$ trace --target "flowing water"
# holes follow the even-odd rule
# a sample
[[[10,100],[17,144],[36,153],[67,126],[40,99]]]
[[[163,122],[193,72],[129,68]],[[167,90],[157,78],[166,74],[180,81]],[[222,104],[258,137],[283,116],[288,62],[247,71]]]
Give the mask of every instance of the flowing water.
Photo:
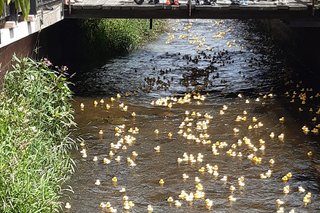
[[[154,212],[320,212],[319,191],[319,137],[316,132],[319,128],[319,95],[315,88],[305,87],[303,82],[296,81],[295,71],[286,63],[282,53],[260,34],[252,31],[248,24],[234,20],[183,20],[171,22],[172,29],[155,41],[125,57],[114,59],[104,66],[78,76],[79,80],[76,84],[77,92],[87,97],[76,97],[74,103],[78,127],[74,135],[82,138],[78,143],[79,150],[75,150],[73,155],[76,165],[76,171],[68,183],[75,193],[66,193],[63,202],[69,202],[72,207],[65,212],[111,212],[110,205],[119,212],[148,212],[148,205],[152,206]],[[161,178],[165,183],[159,184]],[[174,201],[168,202],[170,196]]]

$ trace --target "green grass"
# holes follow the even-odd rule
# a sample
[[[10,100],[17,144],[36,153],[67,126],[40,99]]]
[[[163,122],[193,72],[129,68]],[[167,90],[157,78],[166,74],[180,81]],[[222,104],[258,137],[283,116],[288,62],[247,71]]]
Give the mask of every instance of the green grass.
[[[27,58],[20,60],[16,59],[16,64],[12,70],[6,74],[4,82],[4,87],[0,94],[0,197],[0,212],[4,213],[15,212],[19,213],[54,212],[58,212],[60,208],[59,197],[60,187],[67,177],[73,170],[73,163],[68,154],[68,150],[72,147],[74,143],[69,137],[69,129],[74,125],[73,120],[73,111],[71,107],[70,101],[72,94],[68,87],[68,84],[62,70],[59,72],[53,71],[47,67],[48,61],[36,62]]]
[[[88,49],[88,56],[102,57],[107,58],[115,57],[121,55],[126,54],[149,41],[156,38],[159,34],[163,32],[165,28],[165,22],[160,20],[154,20],[153,27],[152,31],[149,28],[149,20],[137,19],[104,19],[100,20],[86,20],[81,22],[81,27],[85,33],[83,44],[87,44],[85,49]]]

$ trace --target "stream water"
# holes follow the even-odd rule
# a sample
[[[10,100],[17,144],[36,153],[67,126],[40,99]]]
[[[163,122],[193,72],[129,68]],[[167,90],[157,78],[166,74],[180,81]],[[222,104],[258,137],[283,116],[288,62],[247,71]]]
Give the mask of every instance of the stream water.
[[[105,65],[78,76],[79,81],[75,84],[77,93],[82,95],[75,98],[74,104],[76,121],[78,126],[74,134],[75,138],[82,137],[78,141],[78,149],[72,154],[76,164],[75,173],[67,184],[73,188],[73,193],[66,192],[62,201],[70,203],[71,209],[64,208],[64,212],[90,213],[99,212],[136,212],[155,212],[299,212],[320,212],[319,191],[319,136],[317,132],[320,127],[319,93],[306,82],[300,81],[296,74],[298,68],[294,68],[287,63],[281,51],[262,35],[256,32],[246,23],[235,20],[180,20],[171,22],[172,29],[156,40],[127,56],[115,59]]]

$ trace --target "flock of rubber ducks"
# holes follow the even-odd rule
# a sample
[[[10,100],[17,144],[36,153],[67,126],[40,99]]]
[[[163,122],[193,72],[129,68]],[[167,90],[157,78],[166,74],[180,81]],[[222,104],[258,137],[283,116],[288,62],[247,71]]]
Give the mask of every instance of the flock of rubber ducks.
[[[245,158],[252,162],[252,164],[258,166],[264,161],[263,154],[266,148],[267,144],[266,140],[260,139],[258,144],[254,143],[250,138],[246,136],[238,139],[236,143],[231,144],[225,141],[218,141],[214,142],[210,140],[210,136],[207,132],[215,116],[208,113],[202,113],[198,111],[192,111],[186,110],[176,133],[184,140],[211,147],[212,155],[216,157],[220,155],[228,156],[232,158]],[[194,177],[195,191],[182,190],[177,196],[169,195],[166,201],[171,205],[177,208],[181,207],[196,200],[203,200],[205,208],[209,210],[214,209],[214,200],[206,197],[205,190],[205,183],[202,183],[200,176],[206,173],[219,181],[223,184],[230,183],[230,176],[219,174],[219,164],[212,165],[208,163],[198,169],[199,176]],[[122,156],[118,155],[123,151],[134,145],[136,139],[134,135],[141,133],[139,127],[128,127],[125,124],[114,126],[114,134],[118,141],[110,143],[110,150],[108,158],[99,159],[96,155],[91,159],[95,162],[100,161],[104,164],[109,164],[113,161],[120,163]],[[154,100],[150,104],[155,107],[164,107],[169,110],[173,107],[192,103],[201,104],[207,100],[205,96],[199,93],[188,93],[181,97],[164,97]],[[305,194],[302,201],[305,206],[312,202],[312,193],[307,191],[300,185],[297,190],[290,187],[289,183],[294,175],[290,171],[280,179],[285,185],[282,190],[285,196],[294,191]],[[103,98],[99,102],[94,100],[93,107],[104,106],[106,110],[115,107],[130,114],[134,120],[137,113],[128,111],[128,107],[120,101],[121,95],[119,94],[114,98],[110,98],[109,105]],[[241,114],[235,116],[235,122],[240,123],[246,123],[248,130],[261,128],[265,125],[256,116],[250,117],[248,112],[244,110]],[[176,160],[178,165],[201,165],[204,161],[205,156],[201,153],[185,153]],[[236,197],[234,192],[238,190],[243,190],[247,184],[244,176],[237,177],[237,185],[231,184],[229,188],[230,193],[227,198],[231,202],[237,202],[238,198]],[[265,172],[259,174],[260,179],[267,179],[272,177],[275,160],[272,158],[267,160],[269,164],[269,169]],[[123,198],[123,210],[129,210],[135,207],[134,202],[125,195],[126,189],[122,188],[120,192],[124,193]],[[270,93],[254,100],[244,99],[240,93],[237,97],[243,99],[244,103],[259,102],[267,99],[271,99],[275,96]],[[131,167],[137,165],[136,160],[138,152],[133,150],[130,157],[127,157],[127,165]],[[281,132],[278,136],[272,131],[268,137],[272,140],[276,139],[281,143],[285,143],[285,134]],[[117,209],[112,206],[109,202],[101,202],[100,207],[108,212],[117,212]],[[275,202],[277,209],[277,213],[284,212],[285,201],[279,198]],[[229,106],[223,105],[218,111],[217,116],[224,116],[228,111]],[[89,158],[85,148],[86,144],[83,140],[80,144],[82,157]],[[161,178],[157,181],[161,187],[166,187],[165,178]],[[190,178],[189,174],[183,173],[181,177],[184,182]],[[233,134],[238,135],[242,128],[233,128]],[[154,152],[160,153],[161,150],[160,145],[154,146]],[[152,213],[154,210],[152,206],[148,205],[146,211]],[[174,133],[168,132],[166,137],[172,140]],[[279,123],[285,124],[285,117],[279,117]],[[93,183],[97,186],[101,186],[102,182],[98,179]],[[117,177],[112,177],[112,184],[117,185]],[[104,130],[99,130],[97,135],[104,136]],[[160,134],[160,129],[155,129],[154,133],[156,136]],[[66,203],[65,208],[70,210],[71,206],[70,203]],[[85,107],[82,102],[79,108],[84,111]],[[312,155],[312,151],[305,154],[310,158]],[[293,213],[296,211],[292,208],[289,213]],[[240,149],[245,150],[241,153]]]
[[[201,205],[209,211],[214,210],[215,206],[214,198],[206,195],[207,184],[203,178],[205,174],[229,190],[224,198],[231,204],[241,202],[241,193],[250,183],[245,175],[237,176],[226,174],[218,163],[208,163],[208,159],[216,159],[223,156],[234,160],[247,161],[254,167],[260,168],[262,164],[269,167],[262,172],[255,174],[262,181],[273,178],[275,181],[282,182],[280,190],[284,194],[274,201],[276,212],[281,213],[285,212],[286,196],[291,193],[297,192],[303,195],[301,202],[306,208],[313,200],[313,195],[302,186],[295,187],[290,184],[295,174],[289,171],[284,173],[285,175],[279,178],[274,177],[274,166],[278,162],[273,158],[265,158],[264,154],[270,143],[286,143],[286,133],[269,131],[267,137],[261,138],[257,141],[252,140],[249,136],[240,136],[244,132],[259,130],[266,128],[261,118],[251,115],[249,111],[244,109],[234,116],[234,120],[237,125],[229,132],[238,139],[234,141],[213,141],[209,131],[216,117],[226,116],[231,105],[223,105],[214,113],[202,112],[198,110],[186,110],[180,115],[181,121],[176,130],[164,133],[161,129],[153,129],[154,136],[157,137],[161,134],[166,134],[167,140],[178,140],[183,141],[187,144],[197,144],[208,148],[211,153],[211,157],[200,152],[190,153],[186,152],[174,159],[179,167],[197,167],[197,173],[191,174],[186,172],[181,174],[181,181],[189,181],[194,179],[194,186],[167,195],[166,201],[171,208],[183,208],[193,204],[197,199],[197,205]],[[83,159],[91,158],[93,162],[99,162],[105,165],[122,162],[124,158],[128,167],[136,167],[138,163],[139,153],[135,146],[140,131],[139,127],[123,124],[114,126],[114,135],[117,140],[110,142],[108,156],[103,158],[96,156],[88,156],[85,140],[80,142],[80,153]],[[303,88],[301,81],[293,91],[288,91],[284,95],[289,98],[289,102],[296,105],[299,113],[307,113],[310,120],[306,120],[301,129],[304,134],[319,135],[320,123],[317,123],[320,115],[320,106],[310,106],[314,100],[320,100],[320,93],[314,92],[312,88]],[[191,92],[180,96],[161,97],[150,102],[151,107],[158,107],[169,111],[180,106],[196,106],[205,104],[206,95],[196,92]],[[103,108],[107,112],[112,108],[127,113],[134,119],[138,119],[139,115],[130,109],[120,93],[115,96],[107,99],[95,100],[90,107],[80,102],[80,110],[92,109],[92,107]],[[107,201],[101,201],[100,208],[105,212],[129,211],[135,207],[134,198],[129,199],[126,188],[122,187],[119,191],[122,195],[122,210]],[[272,93],[267,93],[255,98],[247,98],[242,94],[238,94],[237,100],[247,104],[264,104],[276,96]],[[179,35],[179,39],[188,39],[189,43],[195,45],[199,48],[210,49],[205,43],[205,39],[192,35]],[[109,184],[116,186],[118,182],[118,178],[114,176],[109,183],[104,182],[98,179],[92,181],[92,185],[98,187],[102,184]],[[159,177],[155,182],[155,187],[171,187],[167,183],[165,177]],[[164,154],[159,143],[151,150],[155,154]],[[225,37],[230,30],[219,32],[212,37],[217,39]],[[148,213],[157,212],[152,205],[148,204],[143,211]],[[192,27],[191,21],[182,29],[189,33]],[[104,137],[106,131],[101,129],[96,133],[100,138]],[[286,123],[286,117],[280,116],[278,122],[283,125]],[[175,35],[169,33],[168,44],[174,41]],[[237,45],[235,40],[225,44],[230,48]],[[215,57],[222,57],[227,55],[227,51],[223,51]],[[305,157],[312,158],[314,152],[308,151]],[[153,86],[157,79],[147,79]],[[70,203],[65,203],[65,209],[71,209]],[[286,212],[295,213],[296,209],[292,208]],[[126,158],[122,154],[127,152],[131,148]],[[222,23],[217,21],[216,26]],[[157,83],[161,84],[160,78]]]

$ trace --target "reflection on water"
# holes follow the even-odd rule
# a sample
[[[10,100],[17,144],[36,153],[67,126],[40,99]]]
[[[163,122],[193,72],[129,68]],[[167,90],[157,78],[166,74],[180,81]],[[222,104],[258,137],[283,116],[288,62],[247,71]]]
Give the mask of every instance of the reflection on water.
[[[251,30],[244,24],[236,21],[197,20],[172,22],[173,28],[169,34],[124,58],[116,59],[103,67],[80,76],[81,80],[75,85],[80,93],[95,96],[100,98],[76,98],[74,103],[78,128],[75,134],[83,138],[79,143],[79,150],[73,154],[78,168],[69,183],[74,190],[74,194],[67,194],[62,202],[70,202],[71,208],[67,212],[109,212],[113,209],[123,212],[181,212],[319,212],[319,157],[317,153],[319,138],[317,131],[320,127],[319,122],[319,93],[292,80],[289,69],[280,58],[280,54],[257,34],[247,32]]]

